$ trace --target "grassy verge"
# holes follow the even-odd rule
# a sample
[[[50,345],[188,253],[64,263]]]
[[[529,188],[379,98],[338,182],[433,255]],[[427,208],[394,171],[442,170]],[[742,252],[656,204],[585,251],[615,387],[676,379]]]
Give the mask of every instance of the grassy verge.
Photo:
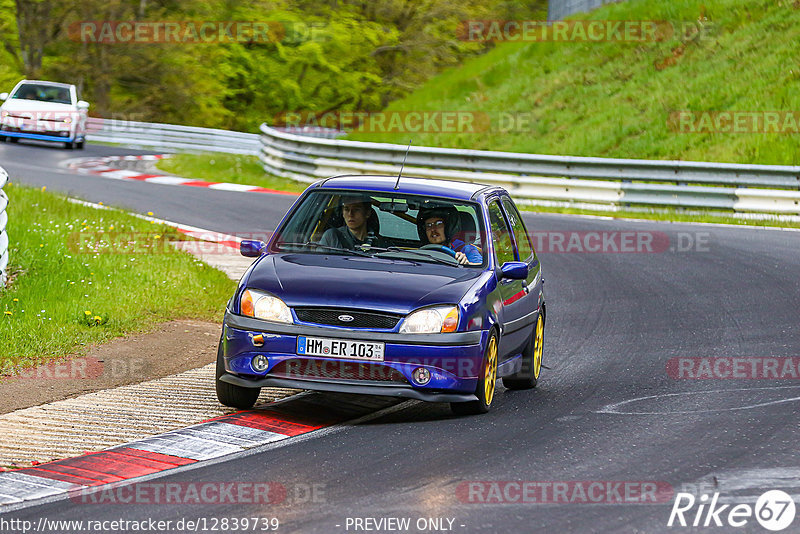
[[[499,43],[495,49],[435,77],[406,98],[393,102],[387,109],[401,111],[463,111],[485,113],[493,120],[486,132],[362,133],[350,135],[352,139],[406,144],[411,136],[415,145],[484,149],[562,155],[776,164],[799,164],[800,154],[796,124],[800,101],[800,69],[797,64],[797,43],[800,38],[800,4],[791,1],[757,0],[746,2],[739,0],[638,0],[607,5],[591,13],[572,17],[579,19],[645,21],[670,21],[680,30],[662,39],[642,42],[569,40],[557,42]],[[758,133],[746,123],[729,133],[683,133],[672,114],[683,110],[703,113],[725,111],[794,113],[795,120],[779,133]],[[528,118],[528,123],[499,120],[505,116]]]
[[[161,322],[181,318],[221,320],[225,304],[236,285],[223,274],[206,266],[186,253],[178,253],[163,244],[171,229],[152,224],[117,210],[99,210],[69,202],[65,198],[42,191],[9,184],[5,189],[10,197],[8,231],[10,238],[9,286],[0,290],[0,369],[7,372],[14,367],[37,364],[72,353],[82,345],[101,342],[136,331],[144,331]],[[101,235],[110,242],[110,236],[122,247],[82,247],[88,241],[96,242]]]
[[[266,174],[258,158],[254,156],[215,153],[211,154],[198,154],[180,153],[159,161],[156,166],[164,171],[188,178],[194,178],[208,181],[232,183],[257,186],[284,191],[300,193],[309,185],[303,183]]]

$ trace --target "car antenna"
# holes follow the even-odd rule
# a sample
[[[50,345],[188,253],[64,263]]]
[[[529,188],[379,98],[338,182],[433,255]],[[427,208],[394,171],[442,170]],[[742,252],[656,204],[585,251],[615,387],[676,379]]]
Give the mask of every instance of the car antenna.
[[[399,174],[398,175],[396,183],[394,188],[396,191],[399,187],[399,183],[404,167],[410,148],[410,147],[413,140],[409,140],[409,142],[406,153],[405,153],[404,157]]]

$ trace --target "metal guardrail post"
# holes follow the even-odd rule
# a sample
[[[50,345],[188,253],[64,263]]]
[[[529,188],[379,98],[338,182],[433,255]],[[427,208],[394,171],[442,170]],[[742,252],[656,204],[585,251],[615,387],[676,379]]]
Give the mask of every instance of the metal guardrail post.
[[[8,215],[6,210],[9,201],[6,193],[3,189],[8,182],[8,173],[0,166],[0,289],[4,286],[7,279],[6,270],[9,260],[9,240],[7,230]]]

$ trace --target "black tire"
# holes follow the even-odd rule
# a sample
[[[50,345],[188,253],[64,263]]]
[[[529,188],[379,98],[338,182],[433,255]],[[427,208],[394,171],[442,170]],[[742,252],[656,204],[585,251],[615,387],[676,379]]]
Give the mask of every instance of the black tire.
[[[16,143],[18,142],[18,138],[16,137],[9,136],[8,139],[8,141],[12,143]]]
[[[502,381],[505,388],[513,390],[531,389],[537,386],[541,370],[544,340],[544,317],[540,311],[534,332],[522,353],[522,369],[516,373],[503,378]]]
[[[64,142],[64,148],[68,150],[70,150],[74,149],[75,145],[75,143],[70,141],[66,142]]]
[[[476,391],[477,400],[468,402],[450,403],[451,409],[455,415],[475,415],[487,413],[490,409],[495,394],[497,375],[498,351],[498,338],[496,332],[492,330],[487,344],[482,365],[481,376]]]
[[[217,397],[220,403],[229,407],[241,409],[248,409],[253,407],[259,396],[261,388],[250,388],[238,386],[221,381],[218,379],[226,373],[224,363],[222,348],[222,339],[220,339],[216,363],[216,379],[215,381]]]
[[[76,143],[76,148],[80,150],[82,150],[84,147],[84,141],[81,141]]]

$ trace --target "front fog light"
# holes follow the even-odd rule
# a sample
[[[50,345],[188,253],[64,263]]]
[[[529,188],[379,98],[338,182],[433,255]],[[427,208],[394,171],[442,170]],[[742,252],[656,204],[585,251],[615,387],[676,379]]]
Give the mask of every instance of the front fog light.
[[[431,379],[431,374],[426,368],[420,367],[413,370],[412,377],[415,383],[419,385],[425,385],[429,383]]]
[[[260,373],[265,371],[268,367],[268,359],[263,355],[260,354],[253,357],[251,362],[251,366],[255,371]]]

